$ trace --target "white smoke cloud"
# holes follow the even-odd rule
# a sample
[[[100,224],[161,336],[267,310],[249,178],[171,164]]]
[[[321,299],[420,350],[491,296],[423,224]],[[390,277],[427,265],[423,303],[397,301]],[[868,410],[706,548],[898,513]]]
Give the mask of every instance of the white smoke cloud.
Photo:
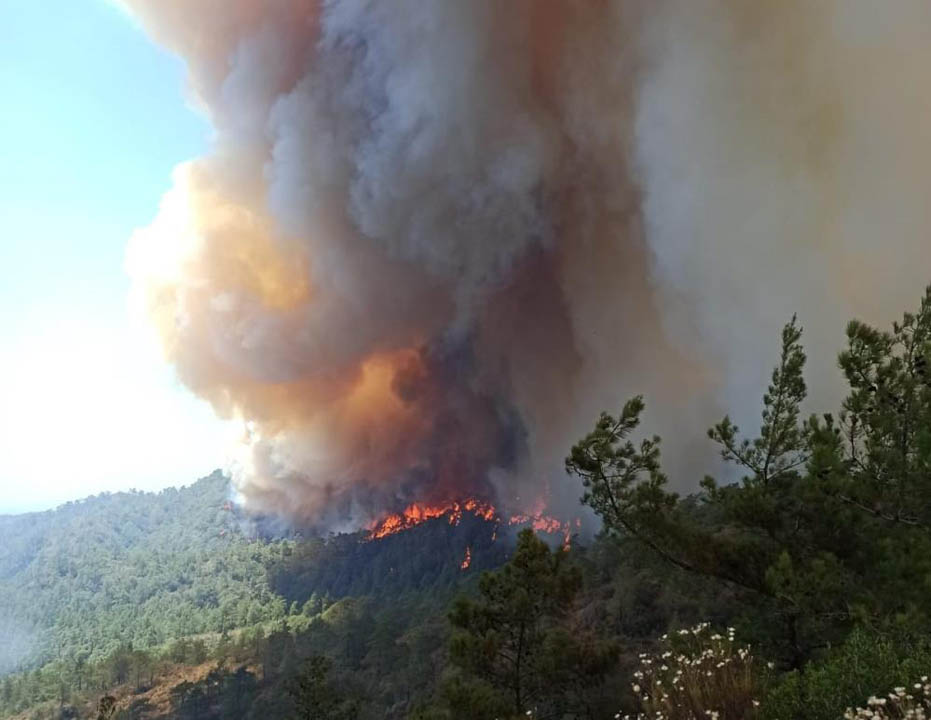
[[[756,397],[771,363],[772,337],[795,311],[813,338],[812,386],[820,402],[831,399],[838,386],[829,379],[846,320],[852,315],[884,324],[912,305],[931,276],[931,207],[925,199],[931,188],[931,129],[926,120],[931,98],[925,72],[931,61],[931,7],[919,0],[753,3],[713,0],[673,0],[648,18],[642,40],[646,63],[637,98],[637,158],[644,189],[644,215],[659,284],[693,304],[700,325],[690,341],[719,356],[727,371],[727,404],[747,408],[746,397]],[[674,314],[667,314],[668,325],[682,335]]]
[[[248,423],[236,482],[251,505],[317,520],[360,521],[414,499],[453,499],[475,493],[517,508],[548,492],[555,503],[578,492],[561,478],[562,456],[602,409],[615,409],[627,395],[644,391],[651,402],[650,425],[676,437],[698,437],[723,403],[749,418],[775,350],[777,328],[795,311],[830,351],[816,358],[814,376],[826,379],[848,315],[881,319],[907,305],[925,283],[931,158],[927,119],[931,90],[922,80],[930,52],[931,12],[916,0],[887,4],[803,0],[763,5],[731,0],[563,3],[509,2],[175,0],[124,0],[154,38],[188,59],[193,93],[218,130],[213,154],[182,167],[156,221],[133,238],[128,263],[139,301],[148,309],[181,380],[223,414]],[[706,456],[688,443],[671,465],[681,487],[691,484]]]

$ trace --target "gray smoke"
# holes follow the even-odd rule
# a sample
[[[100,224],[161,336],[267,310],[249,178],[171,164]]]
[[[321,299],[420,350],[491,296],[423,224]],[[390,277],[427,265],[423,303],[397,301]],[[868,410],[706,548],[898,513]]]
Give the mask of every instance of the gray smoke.
[[[781,325],[796,310],[827,352],[813,359],[817,387],[836,388],[830,372],[844,322],[852,314],[883,321],[908,304],[927,280],[931,171],[931,86],[922,80],[931,56],[931,10],[921,1],[815,0],[766,3],[727,0],[436,2],[429,0],[123,0],[156,40],[188,60],[192,95],[217,128],[213,152],[181,167],[155,221],[132,239],[128,261],[137,294],[162,336],[166,355],[185,385],[246,426],[235,481],[250,506],[316,521],[360,523],[406,504],[477,496],[515,509],[574,501],[579,490],[562,477],[562,457],[602,409],[616,409],[627,396],[643,391],[650,402],[649,428],[675,438],[671,468],[679,486],[688,487],[707,465],[700,431],[726,405],[751,424]]]

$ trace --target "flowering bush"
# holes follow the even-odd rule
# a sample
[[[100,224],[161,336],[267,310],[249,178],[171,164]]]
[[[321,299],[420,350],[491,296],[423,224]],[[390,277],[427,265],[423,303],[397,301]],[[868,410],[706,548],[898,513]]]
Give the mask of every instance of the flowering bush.
[[[885,697],[870,696],[865,707],[853,709],[848,708],[844,715],[845,720],[897,720],[901,719],[918,720],[926,720],[931,717],[931,685],[928,681],[928,676],[922,676],[920,682],[913,684],[911,688],[897,687]]]
[[[758,716],[759,674],[749,647],[735,643],[733,628],[729,628],[725,635],[714,633],[706,622],[661,638],[663,649],[658,655],[643,654],[640,658],[640,669],[635,673],[632,688],[638,697],[643,711],[635,717],[656,720],[750,720]]]

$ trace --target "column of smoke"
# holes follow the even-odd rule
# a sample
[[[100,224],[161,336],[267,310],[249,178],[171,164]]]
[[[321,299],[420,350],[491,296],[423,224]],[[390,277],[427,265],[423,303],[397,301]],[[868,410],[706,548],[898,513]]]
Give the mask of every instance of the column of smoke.
[[[646,1],[499,0],[122,0],[155,39],[188,60],[192,97],[217,129],[213,152],[181,167],[155,221],[132,239],[128,263],[137,290],[182,381],[224,416],[240,418],[248,427],[235,479],[249,506],[314,521],[358,523],[406,504],[478,496],[517,509],[546,495],[550,503],[575,502],[579,489],[562,477],[562,457],[602,409],[616,409],[629,394],[644,392],[650,403],[649,428],[670,436],[674,480],[686,488],[707,468],[700,431],[726,406],[751,425],[782,323],[796,310],[816,342],[811,374],[818,402],[834,399],[833,360],[849,315],[884,322],[912,302],[931,276],[931,201],[931,6],[922,0]]]

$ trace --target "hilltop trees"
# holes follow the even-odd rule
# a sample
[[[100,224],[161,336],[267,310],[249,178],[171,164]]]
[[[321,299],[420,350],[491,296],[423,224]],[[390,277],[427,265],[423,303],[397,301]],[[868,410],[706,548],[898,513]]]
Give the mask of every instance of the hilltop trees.
[[[562,717],[573,703],[584,702],[584,692],[578,694],[579,683],[596,686],[613,663],[616,653],[612,646],[598,643],[583,633],[573,633],[570,614],[581,583],[581,575],[562,550],[553,551],[529,529],[520,532],[514,556],[500,571],[482,575],[478,599],[459,598],[449,616],[455,631],[450,646],[450,658],[459,671],[447,679],[445,693],[454,718],[482,718],[522,716],[530,710],[537,717]]]
[[[301,670],[292,681],[289,691],[293,698],[296,711],[296,720],[351,720],[355,712],[354,707],[343,698],[329,677],[332,667],[332,661],[325,656],[315,655],[307,660]]]
[[[21,516],[0,516],[0,672],[52,661],[67,662],[75,668],[75,684],[83,684],[82,672],[87,664],[100,661],[121,648],[151,649],[181,637],[276,621],[283,615],[283,601],[267,581],[267,568],[282,559],[292,543],[285,539],[258,543],[249,537],[251,522],[227,507],[228,479],[216,473],[183,490],[169,489],[155,495],[128,493],[100,496],[64,506],[55,511]]]
[[[682,498],[669,490],[657,436],[635,441],[644,403],[633,397],[617,416],[605,415],[572,450],[565,467],[584,485],[584,501],[603,518],[606,534],[567,549],[552,549],[530,531],[505,539],[473,517],[454,525],[442,519],[375,544],[360,534],[323,539],[262,541],[249,536],[224,506],[225,490],[219,475],[173,496],[120,495],[100,498],[34,517],[0,519],[0,608],[15,620],[0,641],[15,656],[19,631],[42,619],[50,630],[35,637],[46,663],[0,679],[0,716],[94,718],[100,694],[120,698],[113,718],[249,718],[358,718],[362,720],[511,720],[518,718],[590,720],[643,710],[738,717],[827,719],[928,672],[931,644],[931,290],[917,309],[885,332],[853,321],[839,362],[848,390],[838,413],[806,417],[802,331],[794,318],[783,329],[778,360],[763,398],[758,432],[745,433],[727,416],[707,432],[731,472],[723,479],[705,478],[698,493]],[[677,651],[688,638],[710,640],[688,653]],[[462,548],[471,547],[473,565],[461,568]],[[636,676],[638,656],[656,666]],[[733,643],[752,643],[752,657]]]
[[[915,314],[908,313],[886,333],[854,321],[847,327],[847,346],[838,360],[850,390],[839,413],[803,419],[800,407],[806,396],[801,330],[794,318],[783,330],[780,358],[763,401],[761,429],[757,437],[745,437],[727,416],[707,432],[726,462],[736,466],[743,477],[727,485],[706,477],[699,497],[684,500],[668,490],[660,463],[660,439],[655,437],[636,444],[629,437],[638,426],[644,402],[638,396],[627,403],[618,417],[603,414],[592,432],[573,447],[565,467],[585,485],[584,501],[602,517],[609,533],[633,538],[682,571],[719,580],[743,597],[743,622],[786,668],[801,668],[820,651],[841,642],[853,625],[927,627],[931,606],[931,410],[931,288]]]

